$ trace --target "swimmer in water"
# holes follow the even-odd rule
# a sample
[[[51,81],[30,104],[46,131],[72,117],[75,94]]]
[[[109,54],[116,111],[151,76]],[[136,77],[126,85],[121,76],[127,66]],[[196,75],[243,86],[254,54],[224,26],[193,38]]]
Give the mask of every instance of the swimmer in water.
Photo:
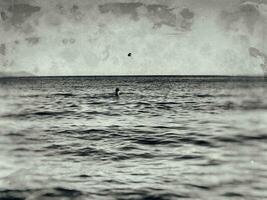
[[[116,88],[115,91],[115,96],[118,97],[119,97],[120,93],[120,92],[119,88]]]

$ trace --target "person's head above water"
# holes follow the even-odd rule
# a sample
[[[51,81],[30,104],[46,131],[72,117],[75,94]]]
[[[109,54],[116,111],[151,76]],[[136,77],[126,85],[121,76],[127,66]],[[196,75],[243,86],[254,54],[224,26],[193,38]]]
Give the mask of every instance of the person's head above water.
[[[115,91],[115,96],[119,96],[120,95],[120,91],[119,88],[116,88]]]

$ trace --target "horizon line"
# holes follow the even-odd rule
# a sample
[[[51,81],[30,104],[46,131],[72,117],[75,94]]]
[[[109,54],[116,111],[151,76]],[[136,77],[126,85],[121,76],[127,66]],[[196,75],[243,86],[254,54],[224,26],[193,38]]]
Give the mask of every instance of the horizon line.
[[[251,78],[267,78],[267,76],[261,75],[33,75],[31,76],[0,76],[0,78],[49,78],[68,77],[92,77],[90,78],[97,77],[227,77],[231,78],[229,77]]]

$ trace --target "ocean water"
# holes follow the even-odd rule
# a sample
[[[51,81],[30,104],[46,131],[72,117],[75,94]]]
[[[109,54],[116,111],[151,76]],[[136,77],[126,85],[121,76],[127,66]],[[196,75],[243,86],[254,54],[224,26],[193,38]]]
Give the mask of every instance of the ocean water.
[[[264,78],[248,77],[35,77],[31,78],[0,78],[0,200],[18,200],[85,199],[141,199],[145,200],[152,199],[216,199],[250,200],[267,199],[267,82]],[[120,88],[122,95],[118,98],[113,95],[116,86]]]

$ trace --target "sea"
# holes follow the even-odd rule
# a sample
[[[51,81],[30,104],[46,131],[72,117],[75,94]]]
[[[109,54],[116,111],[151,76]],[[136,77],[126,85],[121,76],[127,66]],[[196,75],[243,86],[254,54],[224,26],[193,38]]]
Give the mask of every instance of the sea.
[[[174,200],[178,199],[199,200],[267,200],[267,79],[259,77],[195,76],[92,76],[90,77],[26,77],[0,78],[0,200],[82,200],[86,199],[107,200]],[[122,93],[118,98],[114,95],[115,88],[119,88]]]

